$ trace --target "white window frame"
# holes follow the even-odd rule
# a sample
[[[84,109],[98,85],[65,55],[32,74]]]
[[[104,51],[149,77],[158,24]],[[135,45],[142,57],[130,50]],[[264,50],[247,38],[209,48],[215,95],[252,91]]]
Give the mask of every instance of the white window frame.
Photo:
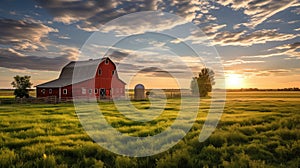
[[[96,94],[98,94],[98,89],[96,87],[94,90],[95,95]]]
[[[45,94],[45,89],[42,89],[41,92],[43,94]]]
[[[63,93],[64,95],[68,94],[68,90],[67,89],[63,89]]]
[[[49,94],[52,94],[52,89],[49,89]]]
[[[86,89],[84,87],[80,89],[82,89],[82,93],[81,91],[82,95],[85,95],[86,93]]]
[[[107,58],[105,61],[105,64],[109,64],[109,60]]]
[[[89,91],[89,94],[92,94],[92,89],[89,89],[88,93]]]

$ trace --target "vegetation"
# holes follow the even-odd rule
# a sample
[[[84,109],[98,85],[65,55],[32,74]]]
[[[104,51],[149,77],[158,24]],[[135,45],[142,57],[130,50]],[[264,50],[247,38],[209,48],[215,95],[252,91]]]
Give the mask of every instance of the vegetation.
[[[200,97],[205,97],[209,94],[207,93],[212,91],[212,85],[214,85],[214,72],[208,68],[204,68],[200,70],[202,71],[200,73],[199,71],[198,77],[193,77],[192,81],[191,82],[191,86],[190,84],[191,90],[193,95],[200,95]]]
[[[226,106],[221,120],[215,132],[203,144],[198,141],[200,131],[206,118],[210,104],[210,99],[202,99],[198,117],[191,130],[177,145],[165,152],[149,157],[135,158],[120,156],[105,150],[92,141],[82,128],[74,110],[73,104],[28,104],[0,105],[0,167],[127,167],[294,167],[300,167],[300,129],[300,97],[299,93],[291,92],[232,92],[227,95]],[[108,122],[121,132],[136,136],[149,136],[157,134],[165,128],[169,127],[176,118],[180,104],[180,99],[168,99],[167,105],[164,112],[154,120],[143,124],[132,121],[119,114],[112,102],[103,102],[99,104]],[[142,109],[148,109],[150,104],[146,101],[134,101],[134,105]]]
[[[14,93],[14,95],[17,97],[23,98],[24,97],[28,98],[29,96],[29,90],[33,84],[30,82],[30,78],[32,77],[28,76],[20,76],[18,75],[14,77],[14,81],[10,84],[15,88]]]

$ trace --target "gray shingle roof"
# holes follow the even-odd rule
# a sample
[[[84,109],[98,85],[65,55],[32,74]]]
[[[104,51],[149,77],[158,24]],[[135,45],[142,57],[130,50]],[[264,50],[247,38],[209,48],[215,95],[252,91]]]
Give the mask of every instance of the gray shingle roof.
[[[84,61],[73,61],[66,65],[62,70],[60,75],[58,79],[53,80],[36,86],[36,87],[45,88],[57,88],[77,83],[91,79],[95,77],[97,68],[100,63],[104,61],[105,61],[106,58],[101,58],[103,59],[99,59]]]

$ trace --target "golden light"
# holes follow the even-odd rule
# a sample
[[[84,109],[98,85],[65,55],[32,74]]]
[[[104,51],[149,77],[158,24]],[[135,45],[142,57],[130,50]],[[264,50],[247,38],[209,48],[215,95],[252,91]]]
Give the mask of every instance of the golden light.
[[[225,79],[226,81],[226,88],[231,89],[236,89],[243,88],[244,84],[244,80],[242,75],[236,74],[227,74]]]

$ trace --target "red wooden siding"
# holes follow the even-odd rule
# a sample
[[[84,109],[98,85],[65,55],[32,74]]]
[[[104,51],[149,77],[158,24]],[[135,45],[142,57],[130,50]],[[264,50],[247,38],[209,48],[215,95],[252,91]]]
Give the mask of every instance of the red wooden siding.
[[[109,58],[107,63],[105,60],[103,61],[99,64],[95,74],[95,78],[91,79],[71,85],[65,86],[60,88],[39,88],[37,85],[37,97],[41,97],[56,96],[59,98],[59,94],[63,100],[63,98],[71,98],[76,97],[89,98],[93,97],[100,98],[109,98],[120,97],[125,95],[125,83],[118,78],[115,65]],[[101,88],[104,92],[104,96],[100,96]],[[52,89],[52,94],[49,94],[49,89]],[[65,94],[63,89],[67,89],[67,93]],[[101,72],[99,75],[99,70],[101,70]],[[60,90],[60,95],[59,93]]]

